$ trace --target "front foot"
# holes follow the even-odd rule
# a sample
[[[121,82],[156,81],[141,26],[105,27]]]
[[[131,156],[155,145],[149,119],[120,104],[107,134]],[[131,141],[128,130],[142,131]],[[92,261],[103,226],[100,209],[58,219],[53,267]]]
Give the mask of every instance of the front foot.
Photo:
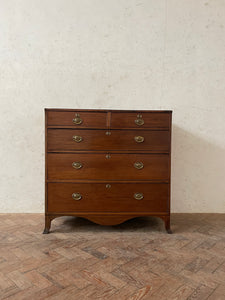
[[[170,227],[170,216],[167,217],[166,216],[164,220],[165,224],[165,228],[168,234],[172,234],[172,231]]]
[[[51,220],[50,216],[45,216],[45,227],[43,233],[44,234],[49,234],[51,224]]]

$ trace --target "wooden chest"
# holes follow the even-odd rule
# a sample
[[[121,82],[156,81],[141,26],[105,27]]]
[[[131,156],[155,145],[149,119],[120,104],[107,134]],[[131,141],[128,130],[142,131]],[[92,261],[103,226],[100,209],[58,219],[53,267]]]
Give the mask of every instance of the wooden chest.
[[[80,216],[102,225],[114,225],[139,216],[157,216],[164,220],[167,232],[171,234],[170,225],[170,176],[171,154],[171,131],[172,111],[141,111],[58,109],[45,109],[45,202],[45,226],[44,233],[49,233],[51,222],[54,218],[65,215]]]

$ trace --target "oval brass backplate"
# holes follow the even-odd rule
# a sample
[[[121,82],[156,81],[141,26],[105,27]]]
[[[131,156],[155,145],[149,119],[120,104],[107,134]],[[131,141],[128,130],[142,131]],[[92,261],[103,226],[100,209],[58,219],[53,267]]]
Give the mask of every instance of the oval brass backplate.
[[[136,125],[140,126],[144,124],[144,121],[141,114],[138,114],[137,117],[138,118],[134,120],[136,121],[134,121]]]
[[[137,169],[141,169],[145,166],[144,165],[142,162],[135,162],[134,165],[135,168]]]
[[[73,168],[78,169],[82,168],[83,164],[82,166],[82,163],[78,162],[73,162],[72,165]]]
[[[78,125],[82,124],[83,120],[81,119],[79,114],[77,112],[75,115],[75,118],[72,120],[74,124]]]
[[[79,193],[73,193],[72,196],[73,199],[77,201],[82,199],[82,195]]]
[[[134,194],[134,198],[137,200],[142,200],[144,198],[143,193],[138,193],[140,192]]]
[[[111,188],[111,185],[110,184],[106,184],[106,188]]]
[[[111,132],[110,131],[106,131],[105,135],[106,134],[107,135],[111,135]]]
[[[84,139],[80,136],[75,136],[77,135],[73,136],[73,141],[74,141],[78,143],[82,141]]]
[[[106,154],[106,158],[108,159],[112,157],[111,156],[110,154]]]
[[[144,142],[144,137],[142,136],[135,136],[134,139],[137,143],[141,143]]]

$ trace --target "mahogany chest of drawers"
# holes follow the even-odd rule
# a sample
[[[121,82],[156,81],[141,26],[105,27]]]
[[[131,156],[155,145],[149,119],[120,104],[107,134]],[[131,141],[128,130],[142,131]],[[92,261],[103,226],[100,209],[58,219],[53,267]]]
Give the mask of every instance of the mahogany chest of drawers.
[[[51,222],[54,218],[67,215],[83,217],[102,225],[114,225],[139,216],[157,216],[164,220],[167,232],[171,234],[170,225],[170,176],[171,154],[171,133],[172,111],[87,110],[75,109],[45,109],[45,218],[45,228],[43,233],[49,233]]]

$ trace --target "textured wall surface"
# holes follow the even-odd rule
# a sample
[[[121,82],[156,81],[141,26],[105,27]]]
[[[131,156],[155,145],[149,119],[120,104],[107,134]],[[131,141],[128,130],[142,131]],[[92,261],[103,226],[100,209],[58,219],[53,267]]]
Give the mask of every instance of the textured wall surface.
[[[44,208],[44,107],[79,108],[142,109],[173,109],[172,212],[225,212],[225,25],[225,0],[102,0],[0,0],[0,153],[1,157],[0,178],[0,212],[42,212]]]

